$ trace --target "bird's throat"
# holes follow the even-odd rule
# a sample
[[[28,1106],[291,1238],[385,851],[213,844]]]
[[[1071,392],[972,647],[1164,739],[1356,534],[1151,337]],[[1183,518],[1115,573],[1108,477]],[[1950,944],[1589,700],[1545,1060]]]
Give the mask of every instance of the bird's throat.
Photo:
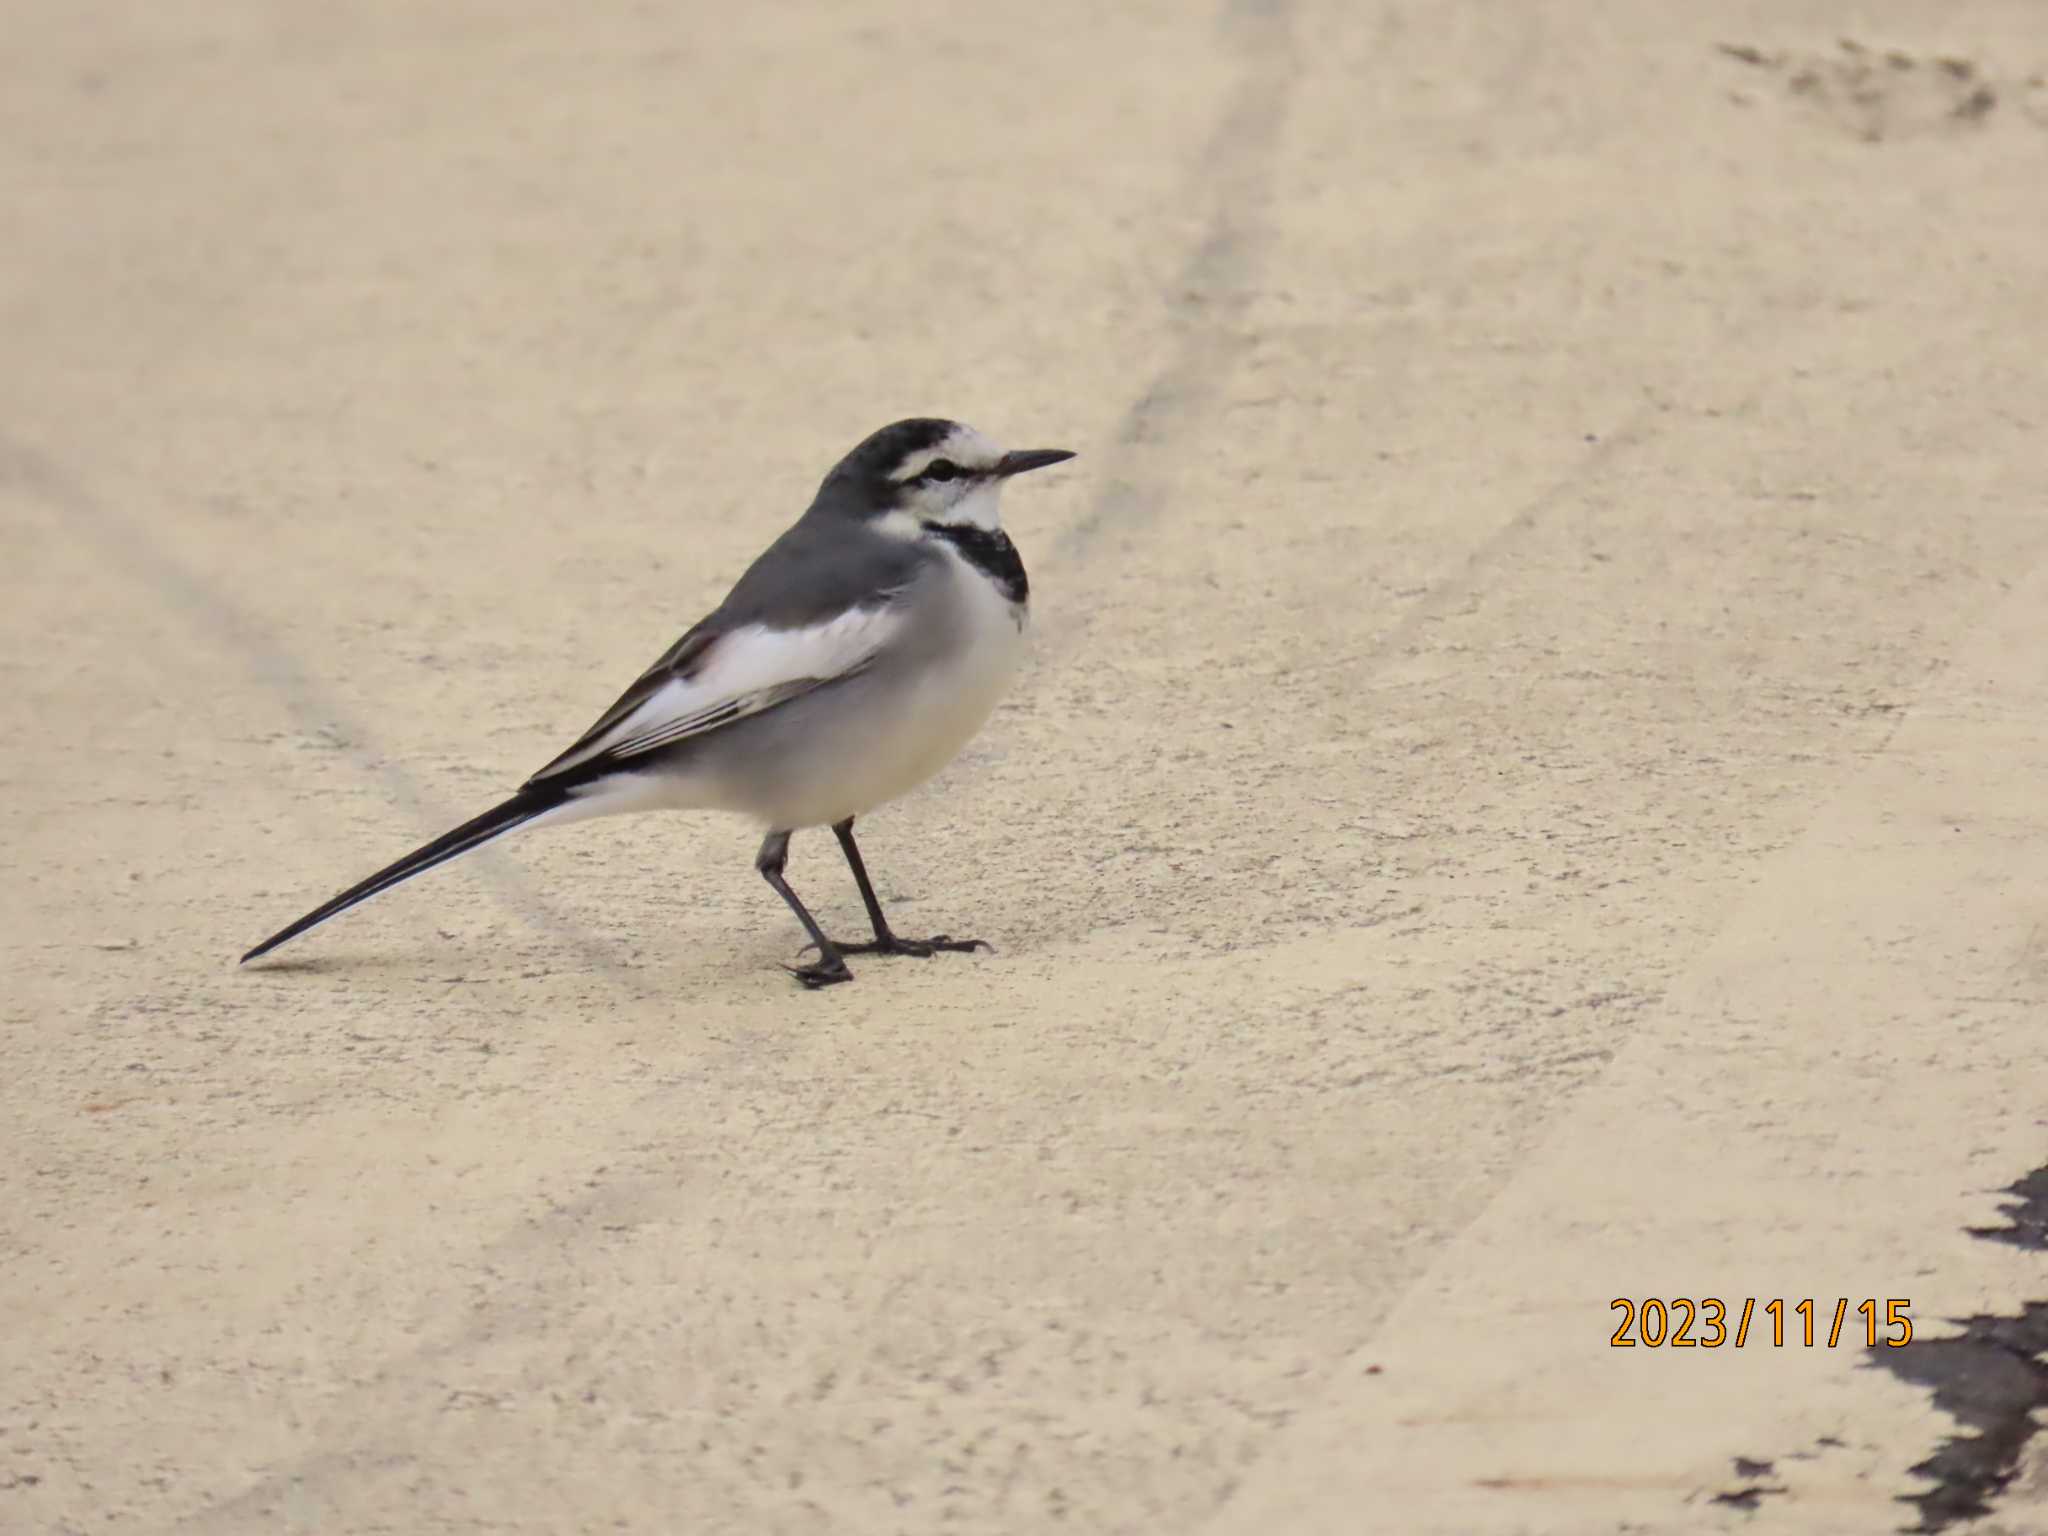
[[[1016,547],[1005,532],[965,523],[926,523],[926,528],[931,535],[952,545],[969,565],[988,579],[1006,599],[1021,606],[1028,601],[1029,584],[1025,568]]]

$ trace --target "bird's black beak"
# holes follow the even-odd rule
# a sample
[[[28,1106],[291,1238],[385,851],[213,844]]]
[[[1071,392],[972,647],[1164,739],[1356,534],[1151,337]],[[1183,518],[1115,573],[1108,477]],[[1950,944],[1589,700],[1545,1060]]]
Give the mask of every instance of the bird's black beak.
[[[1056,449],[1036,449],[1007,452],[996,464],[993,474],[1003,478],[1066,461],[1076,456],[1072,451]]]

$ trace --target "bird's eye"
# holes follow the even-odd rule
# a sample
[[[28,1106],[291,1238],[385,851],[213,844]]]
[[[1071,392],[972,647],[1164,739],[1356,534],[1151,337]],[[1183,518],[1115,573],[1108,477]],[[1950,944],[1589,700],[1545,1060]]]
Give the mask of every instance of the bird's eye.
[[[953,480],[961,476],[963,472],[958,466],[946,459],[941,458],[932,461],[919,477],[926,480],[943,482]]]

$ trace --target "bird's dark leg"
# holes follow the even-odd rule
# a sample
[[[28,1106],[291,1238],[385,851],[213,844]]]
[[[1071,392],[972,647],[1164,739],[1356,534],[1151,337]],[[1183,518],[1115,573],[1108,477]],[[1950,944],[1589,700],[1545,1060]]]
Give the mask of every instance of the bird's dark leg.
[[[853,817],[832,826],[861,893],[875,937],[871,943],[836,945],[837,950],[846,953],[904,954],[926,957],[940,951],[960,952],[993,948],[984,941],[976,939],[956,940],[941,934],[928,940],[911,940],[897,937],[890,928],[864,866],[864,862],[852,835]]]
[[[853,974],[846,965],[839,947],[829,939],[787,883],[784,873],[791,832],[785,830],[769,832],[757,854],[756,867],[763,877],[788,905],[809,934],[819,953],[819,960],[813,965],[787,968],[806,987],[815,988],[852,980]]]

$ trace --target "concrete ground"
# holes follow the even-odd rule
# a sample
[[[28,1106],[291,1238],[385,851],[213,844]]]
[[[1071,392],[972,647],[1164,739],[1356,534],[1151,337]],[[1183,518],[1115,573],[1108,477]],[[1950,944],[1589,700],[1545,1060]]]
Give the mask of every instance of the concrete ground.
[[[1991,1505],[1993,1530],[2048,1530],[2023,1400],[1997,1422],[1981,1498],[1911,1469],[1985,1436],[1860,1346],[1613,1349],[1616,1299],[1685,1298],[1905,1301],[1923,1342],[2048,1296],[2039,1251],[1970,1235],[2048,1154],[2048,369],[2048,47],[2032,0],[1367,4],[869,5],[8,3],[0,62],[1,783],[0,1528],[10,1532],[1873,1532]],[[867,823],[866,853],[906,930],[983,933],[996,955],[858,964],[858,984],[807,996],[780,974],[800,935],[751,870],[754,830],[709,818],[630,819],[533,834],[393,893],[246,972],[233,957],[278,924],[515,785],[711,602],[857,437],[914,412],[1084,454],[1008,498],[1037,595],[1037,649],[1011,700],[945,777]],[[859,912],[828,838],[807,836],[791,875],[841,929]]]

